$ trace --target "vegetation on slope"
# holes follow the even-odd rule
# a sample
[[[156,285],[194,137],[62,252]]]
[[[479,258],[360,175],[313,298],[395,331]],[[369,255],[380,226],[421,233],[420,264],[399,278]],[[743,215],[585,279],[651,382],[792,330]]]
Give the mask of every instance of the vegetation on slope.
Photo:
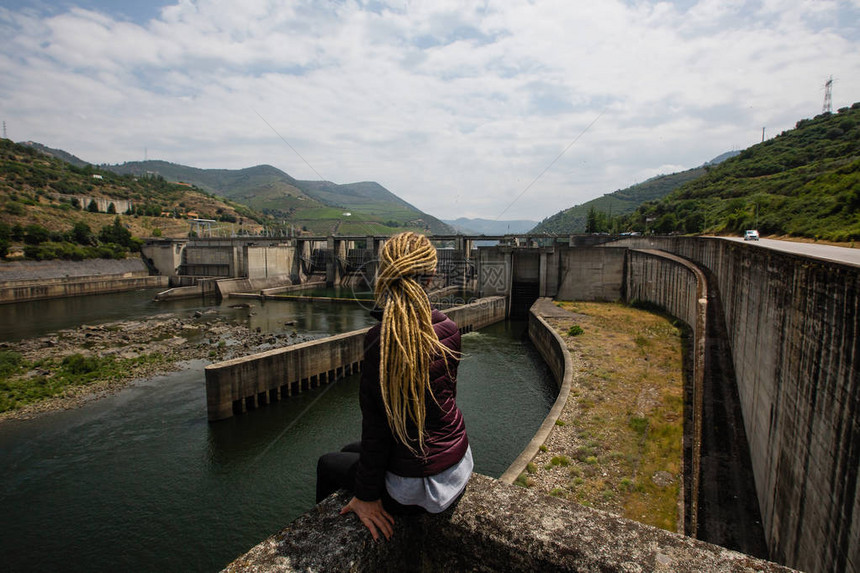
[[[797,122],[795,129],[786,131],[774,138],[744,150],[737,156],[707,170],[703,176],[680,187],[660,201],[643,204],[636,212],[615,223],[622,229],[663,233],[714,233],[739,234],[745,229],[756,228],[763,234],[796,236],[840,242],[852,241],[860,236],[860,103],[856,103],[850,108],[842,108],[835,114],[824,114]]]
[[[157,173],[168,179],[189,183],[215,194],[246,205],[274,219],[282,225],[317,234],[390,234],[406,229],[439,234],[453,233],[452,229],[437,219],[421,211],[373,181],[341,185],[325,181],[299,181],[275,167],[264,165],[238,170],[210,169],[199,169],[161,161],[146,161],[107,166],[112,171],[124,174]]]
[[[641,183],[606,195],[562,211],[544,220],[532,229],[531,233],[567,234],[603,231],[618,231],[610,223],[618,221],[620,216],[632,213],[643,203],[662,198],[680,186],[705,174],[705,167],[699,167],[678,173],[658,176]],[[593,219],[589,225],[589,218]]]
[[[259,231],[261,222],[268,222],[267,218],[242,205],[225,202],[192,187],[169,182],[160,176],[135,177],[131,175],[120,175],[86,164],[81,167],[56,158],[33,145],[21,145],[0,138],[0,250],[3,257],[11,248],[33,259],[76,259],[100,257],[120,257],[139,247],[140,241],[134,237],[162,236],[181,237],[189,233],[188,217],[209,218],[253,232]]]

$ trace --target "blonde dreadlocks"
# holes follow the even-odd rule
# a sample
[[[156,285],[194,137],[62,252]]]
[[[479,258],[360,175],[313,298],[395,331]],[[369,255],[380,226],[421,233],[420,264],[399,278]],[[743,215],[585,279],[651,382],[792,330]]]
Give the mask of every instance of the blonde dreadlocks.
[[[435,272],[437,261],[436,250],[425,236],[409,232],[404,232],[393,236],[383,245],[375,288],[376,303],[383,311],[380,338],[380,387],[389,425],[396,438],[414,452],[407,433],[407,421],[411,420],[416,425],[419,450],[424,452],[425,395],[430,383],[430,364],[435,355],[451,356],[454,352],[441,343],[432,326],[430,302],[420,282],[421,278],[430,276]]]

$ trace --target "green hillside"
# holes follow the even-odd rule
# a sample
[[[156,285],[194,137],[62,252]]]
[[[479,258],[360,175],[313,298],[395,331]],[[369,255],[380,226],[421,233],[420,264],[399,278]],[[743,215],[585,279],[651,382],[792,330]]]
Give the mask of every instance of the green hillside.
[[[83,162],[77,166],[57,157],[73,156],[32,143],[20,144],[0,138],[0,255],[25,253],[29,258],[61,258],[76,259],[106,256],[122,256],[123,250],[140,244],[136,238],[155,237],[186,237],[190,231],[188,218],[199,217],[213,219],[230,229],[252,233],[259,232],[263,226],[273,226],[275,221],[243,205],[215,197],[195,187],[170,182],[159,176],[120,175]],[[107,248],[110,242],[121,248]]]
[[[683,185],[661,200],[645,204],[618,222],[619,226],[634,230],[664,233],[714,233],[737,234],[745,229],[756,228],[764,235],[784,235],[838,241],[852,241],[860,236],[860,102],[843,109],[834,114],[824,114],[797,122],[795,129],[786,131],[774,138],[746,149],[737,156],[707,170],[703,176]]]
[[[329,206],[334,206],[351,213],[352,220],[348,222],[355,226],[357,220],[356,216],[388,226],[389,230],[393,227],[415,227],[427,230],[434,234],[451,234],[455,231],[449,226],[438,219],[421,211],[385,188],[376,182],[364,182],[340,185],[323,181],[297,181],[296,185],[308,195]]]
[[[614,192],[562,211],[544,220],[532,229],[530,233],[570,234],[586,232],[589,213],[598,214],[605,223],[620,216],[632,213],[643,203],[661,198],[680,186],[705,174],[705,166],[678,173],[654,177],[642,183]],[[611,231],[608,224],[604,224],[599,230]]]
[[[106,166],[116,173],[150,174],[155,173],[169,180],[189,183],[215,194],[246,205],[271,217],[283,225],[317,234],[389,234],[407,229],[424,231],[437,234],[452,233],[451,229],[439,220],[422,212],[378,184],[370,182],[341,185],[323,181],[298,181],[275,167],[262,165],[239,170],[199,169],[161,161],[145,161]]]

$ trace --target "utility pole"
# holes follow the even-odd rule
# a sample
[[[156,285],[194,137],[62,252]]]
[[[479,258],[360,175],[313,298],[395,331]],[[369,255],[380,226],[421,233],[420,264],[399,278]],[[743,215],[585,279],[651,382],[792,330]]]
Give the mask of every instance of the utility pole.
[[[832,87],[833,81],[832,74],[825,84],[825,95],[822,113],[832,113]]]

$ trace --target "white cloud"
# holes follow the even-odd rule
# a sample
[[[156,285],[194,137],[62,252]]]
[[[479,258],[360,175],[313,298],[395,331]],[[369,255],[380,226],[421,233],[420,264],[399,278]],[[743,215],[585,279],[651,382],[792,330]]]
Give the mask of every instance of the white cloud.
[[[581,137],[504,216],[539,218],[670,169],[692,168],[723,152],[757,143],[764,125],[772,135],[820,111],[823,83],[831,73],[839,79],[833,102],[838,108],[860,98],[858,38],[839,25],[838,14],[857,9],[856,2],[769,0],[759,2],[702,0],[685,9],[667,2],[508,2],[503,6],[481,2],[297,2],[258,0],[239,4],[225,0],[184,0],[163,8],[158,18],[133,21],[119,15],[80,8],[52,14],[0,8],[0,31],[8,40],[0,50],[0,112],[15,140],[30,139],[65,149],[93,162],[120,162],[148,156],[203,167],[239,168],[268,162],[299,178],[325,177],[336,182],[376,180],[413,204],[439,217],[469,216],[494,218],[576,138]],[[283,143],[266,122],[302,154],[312,170]]]

